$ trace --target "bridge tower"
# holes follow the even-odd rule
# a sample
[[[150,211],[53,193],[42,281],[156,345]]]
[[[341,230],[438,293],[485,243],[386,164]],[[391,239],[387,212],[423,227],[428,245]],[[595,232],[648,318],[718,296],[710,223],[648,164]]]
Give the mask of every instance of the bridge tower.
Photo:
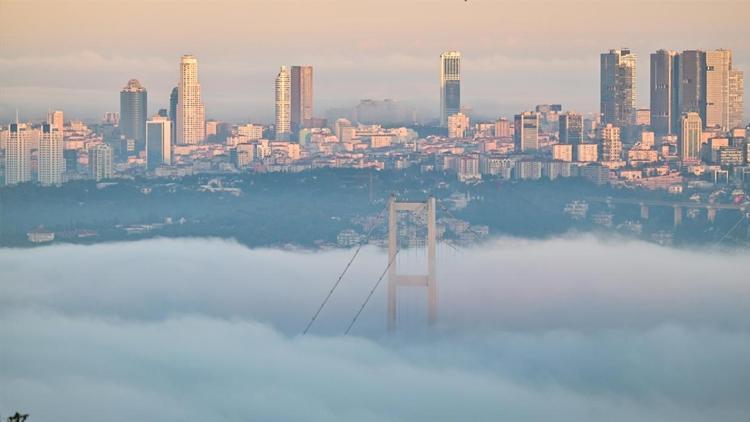
[[[437,297],[436,274],[436,199],[432,195],[424,202],[397,201],[394,196],[390,197],[388,208],[388,260],[388,329],[392,332],[396,327],[397,289],[401,286],[419,286],[426,287],[428,298],[428,323],[432,325],[436,320]],[[399,275],[396,263],[396,256],[398,252],[398,212],[402,211],[414,213],[422,212],[424,209],[427,214],[427,274],[417,275]]]

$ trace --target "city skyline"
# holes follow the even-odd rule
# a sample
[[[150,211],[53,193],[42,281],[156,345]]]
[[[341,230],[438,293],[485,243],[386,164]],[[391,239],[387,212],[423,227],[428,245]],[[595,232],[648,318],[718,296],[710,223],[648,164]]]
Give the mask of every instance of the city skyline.
[[[554,19],[561,6],[542,2],[537,24],[557,33],[555,41],[544,40],[521,29],[527,18],[514,19],[518,13],[504,2],[459,2],[436,6],[435,17],[420,17],[412,27],[405,23],[415,21],[419,7],[402,3],[385,17],[374,2],[363,2],[360,7],[380,18],[385,28],[414,41],[401,42],[378,32],[376,41],[355,32],[344,42],[335,37],[375,18],[359,16],[351,5],[334,1],[313,8],[301,6],[291,12],[291,19],[315,18],[335,11],[353,19],[335,31],[310,29],[310,35],[299,41],[299,30],[273,30],[264,37],[261,33],[266,24],[260,21],[250,31],[259,31],[258,40],[274,39],[268,43],[252,44],[251,49],[261,51],[262,61],[244,59],[247,49],[234,40],[239,33],[229,25],[204,40],[194,40],[188,46],[174,34],[164,34],[164,42],[157,45],[125,45],[114,36],[125,29],[115,24],[110,32],[101,30],[102,38],[94,43],[75,30],[63,30],[55,49],[50,50],[33,30],[47,18],[34,17],[27,4],[5,3],[1,29],[14,35],[0,52],[0,71],[4,76],[0,119],[7,123],[12,120],[17,106],[22,116],[41,116],[48,107],[65,110],[71,118],[96,119],[105,111],[118,110],[111,91],[122,86],[122,80],[137,79],[151,90],[149,109],[167,108],[169,92],[175,83],[173,62],[180,54],[189,52],[200,58],[208,118],[236,121],[273,122],[273,90],[267,82],[280,63],[308,63],[316,68],[315,110],[321,116],[327,108],[355,105],[362,98],[393,98],[417,107],[419,116],[438,117],[438,93],[435,87],[435,57],[442,51],[454,49],[463,52],[462,104],[487,117],[510,116],[537,103],[561,103],[568,109],[584,113],[598,110],[598,55],[607,49],[627,46],[639,56],[639,68],[648,69],[648,54],[663,48],[672,50],[732,48],[737,69],[750,69],[750,47],[738,40],[747,39],[748,31],[739,12],[749,7],[743,2],[723,1],[724,7],[701,8],[701,14],[686,11],[669,34],[659,30],[659,19],[665,19],[672,1],[651,6],[647,14],[623,7],[622,19],[638,19],[643,34],[604,31],[603,25],[592,21],[587,33],[574,25],[588,22],[593,2],[576,2],[579,12],[566,27]],[[67,22],[74,23],[99,10],[84,10],[79,2],[71,2],[63,15]],[[472,26],[506,11],[503,28],[489,28],[479,38]],[[638,72],[638,108],[648,107],[648,72]],[[197,22],[196,5],[188,4],[174,12],[189,22]],[[248,14],[245,6],[233,8],[234,17],[218,6],[216,20],[225,17],[235,20]],[[450,21],[460,30],[451,37],[437,33],[435,28]],[[148,20],[131,22],[132,26],[154,34],[154,22]],[[208,46],[221,35],[225,36],[223,54]],[[699,29],[710,20],[726,22],[719,28]],[[47,66],[55,66],[57,73],[41,72]],[[160,3],[153,6],[157,11],[169,7]],[[75,104],[73,96],[87,100]],[[209,19],[208,30],[217,25]],[[284,4],[268,6],[272,11]]]

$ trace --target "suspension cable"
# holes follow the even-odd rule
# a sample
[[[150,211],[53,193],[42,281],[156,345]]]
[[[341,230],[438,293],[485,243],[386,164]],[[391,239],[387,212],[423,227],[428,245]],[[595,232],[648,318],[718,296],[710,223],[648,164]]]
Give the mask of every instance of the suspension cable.
[[[743,212],[740,218],[730,229],[730,230],[725,233],[713,246],[714,248],[719,246],[719,244],[727,238],[746,218]]]
[[[367,305],[369,301],[380,284],[395,260],[396,257],[400,251],[398,248],[395,253],[389,260],[387,265],[374,285],[363,303],[359,309],[346,329],[344,335],[348,335],[350,331]]]
[[[358,255],[364,244],[367,244],[375,228],[379,226],[387,208],[387,206],[376,216],[376,221],[366,234],[364,241],[360,242],[354,253],[333,285],[308,323],[303,331],[303,335],[307,334],[307,333],[322,311],[347,272]]]

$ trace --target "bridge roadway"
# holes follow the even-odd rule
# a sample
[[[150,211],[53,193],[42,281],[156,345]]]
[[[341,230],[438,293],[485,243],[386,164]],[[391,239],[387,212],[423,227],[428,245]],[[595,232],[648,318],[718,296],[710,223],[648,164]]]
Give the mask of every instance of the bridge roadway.
[[[648,200],[622,198],[596,197],[585,198],[590,202],[606,203],[623,204],[628,204],[646,206],[657,206],[672,207],[689,208],[712,209],[724,209],[739,210],[743,211],[750,208],[750,204],[702,203],[703,202],[685,201]]]
[[[716,218],[716,214],[718,210],[737,210],[743,214],[750,209],[750,204],[746,203],[740,204],[714,203],[704,203],[692,201],[679,201],[649,200],[622,198],[605,197],[590,197],[585,199],[590,202],[594,202],[612,204],[627,204],[640,206],[640,213],[643,220],[649,219],[649,207],[655,206],[672,207],[674,210],[674,227],[679,226],[682,222],[682,210],[685,208],[702,209],[706,209],[707,218],[710,222],[714,222]]]

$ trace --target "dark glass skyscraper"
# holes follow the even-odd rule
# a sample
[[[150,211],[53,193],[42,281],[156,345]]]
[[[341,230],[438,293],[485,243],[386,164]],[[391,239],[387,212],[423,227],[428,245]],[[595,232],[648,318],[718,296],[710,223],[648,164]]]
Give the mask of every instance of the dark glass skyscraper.
[[[660,50],[650,55],[650,104],[651,126],[656,136],[660,137],[678,132],[679,120],[680,113],[678,100],[679,84],[679,55],[676,51]]]
[[[291,123],[291,129],[293,133],[296,133],[302,128],[313,118],[313,70],[312,66],[291,66],[291,109],[290,113]]]
[[[440,83],[441,111],[440,122],[441,126],[447,126],[448,116],[455,114],[460,112],[461,103],[460,98],[460,75],[461,53],[456,51],[448,51],[440,55]]]
[[[178,93],[178,87],[174,87],[171,92],[170,99],[169,118],[171,122],[171,140],[172,144],[176,144],[176,123],[177,115]]]
[[[636,106],[636,56],[628,49],[614,50],[601,54],[601,103],[600,110],[604,124],[610,123],[621,128],[626,128],[635,124]]]
[[[690,50],[682,52],[678,61],[679,65],[679,71],[680,84],[678,96],[679,108],[680,114],[693,112],[698,113],[704,123],[705,122],[706,110],[706,86],[705,75],[706,59],[705,52],[697,50]]]
[[[571,112],[567,112],[559,115],[559,143],[575,145],[573,149],[575,151],[575,146],[583,142],[583,116],[580,114]]]
[[[147,92],[137,79],[131,79],[120,93],[120,127],[121,133],[125,138],[135,140],[137,151],[145,149],[146,124],[147,116]]]

